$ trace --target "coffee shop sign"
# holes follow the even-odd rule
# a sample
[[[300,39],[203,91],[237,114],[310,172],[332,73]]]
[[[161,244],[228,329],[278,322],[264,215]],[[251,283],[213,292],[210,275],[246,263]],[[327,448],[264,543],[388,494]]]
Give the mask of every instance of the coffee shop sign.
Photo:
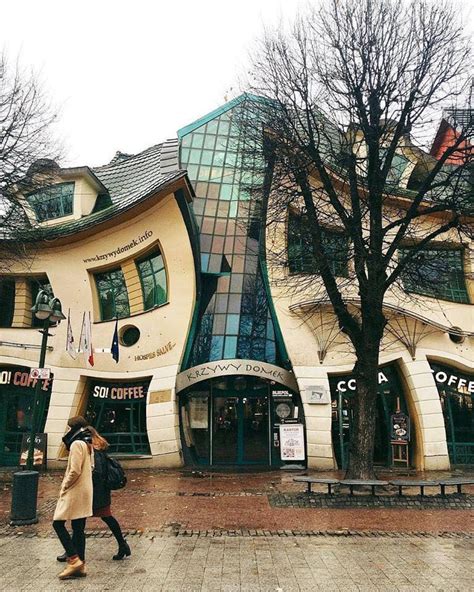
[[[179,374],[177,378],[177,392],[198,382],[219,376],[228,375],[250,375],[268,379],[284,385],[292,389],[297,388],[295,379],[293,374],[277,366],[271,364],[249,360],[229,360],[225,362],[218,362],[200,365]]]
[[[25,371],[21,370],[14,371],[10,370],[0,370],[0,385],[9,384],[22,387],[35,388],[39,379],[42,383],[41,390],[48,391],[51,384],[51,379],[43,379],[31,374],[29,370]]]
[[[356,378],[352,378],[348,380],[340,380],[337,384],[337,390],[341,392],[347,392],[347,390],[354,391],[356,390]],[[389,381],[385,374],[382,372],[378,372],[378,384],[388,383]]]

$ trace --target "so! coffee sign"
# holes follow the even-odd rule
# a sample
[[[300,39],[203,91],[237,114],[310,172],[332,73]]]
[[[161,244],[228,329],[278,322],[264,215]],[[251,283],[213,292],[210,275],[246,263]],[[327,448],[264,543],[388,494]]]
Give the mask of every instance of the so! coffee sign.
[[[50,369],[48,368],[31,368],[30,371],[30,377],[33,379],[45,380],[49,380],[50,378]]]

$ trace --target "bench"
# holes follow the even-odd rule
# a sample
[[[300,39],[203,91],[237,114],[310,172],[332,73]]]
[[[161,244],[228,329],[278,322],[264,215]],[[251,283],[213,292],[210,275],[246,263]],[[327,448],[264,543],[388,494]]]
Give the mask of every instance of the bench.
[[[389,482],[389,484],[398,487],[398,495],[400,496],[404,495],[402,491],[403,487],[419,487],[421,496],[424,496],[424,487],[431,487],[440,485],[440,481],[420,480],[394,480]]]
[[[302,476],[298,477],[294,477],[293,481],[298,482],[303,482],[307,484],[307,492],[310,493],[312,492],[312,484],[320,484],[327,485],[328,489],[328,494],[332,496],[332,486],[340,483],[340,481],[335,479],[319,478],[310,477],[306,476]]]
[[[371,487],[372,491],[372,495],[375,496],[375,488],[378,486],[386,486],[390,483],[388,481],[380,480],[373,480],[353,479],[348,480],[341,480],[340,483],[341,485],[348,486],[350,490],[350,495],[354,495],[353,490],[354,486],[366,486]]]
[[[457,489],[457,493],[462,494],[462,485],[474,485],[474,478],[458,478],[460,479],[453,478],[441,480],[440,479],[439,483],[441,490],[441,496],[445,496],[445,487],[455,486]]]

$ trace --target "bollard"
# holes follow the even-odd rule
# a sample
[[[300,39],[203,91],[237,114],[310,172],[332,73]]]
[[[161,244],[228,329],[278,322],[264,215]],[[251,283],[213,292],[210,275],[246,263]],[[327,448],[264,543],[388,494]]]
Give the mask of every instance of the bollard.
[[[34,524],[38,522],[37,513],[37,501],[39,474],[39,471],[20,471],[13,474],[13,483],[11,503],[10,525],[15,526]]]

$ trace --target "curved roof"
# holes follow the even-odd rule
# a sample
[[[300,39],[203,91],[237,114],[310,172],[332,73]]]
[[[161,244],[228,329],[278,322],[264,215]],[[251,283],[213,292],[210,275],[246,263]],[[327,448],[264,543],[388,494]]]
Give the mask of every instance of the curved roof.
[[[107,192],[99,194],[97,203],[92,213],[79,219],[44,227],[25,230],[24,240],[57,238],[77,233],[113,217],[162,190],[177,180],[186,177],[186,171],[179,168],[178,161],[178,149],[177,140],[170,140],[164,143],[153,146],[135,155],[127,155],[123,158],[114,158],[112,162],[106,165],[91,170]]]

